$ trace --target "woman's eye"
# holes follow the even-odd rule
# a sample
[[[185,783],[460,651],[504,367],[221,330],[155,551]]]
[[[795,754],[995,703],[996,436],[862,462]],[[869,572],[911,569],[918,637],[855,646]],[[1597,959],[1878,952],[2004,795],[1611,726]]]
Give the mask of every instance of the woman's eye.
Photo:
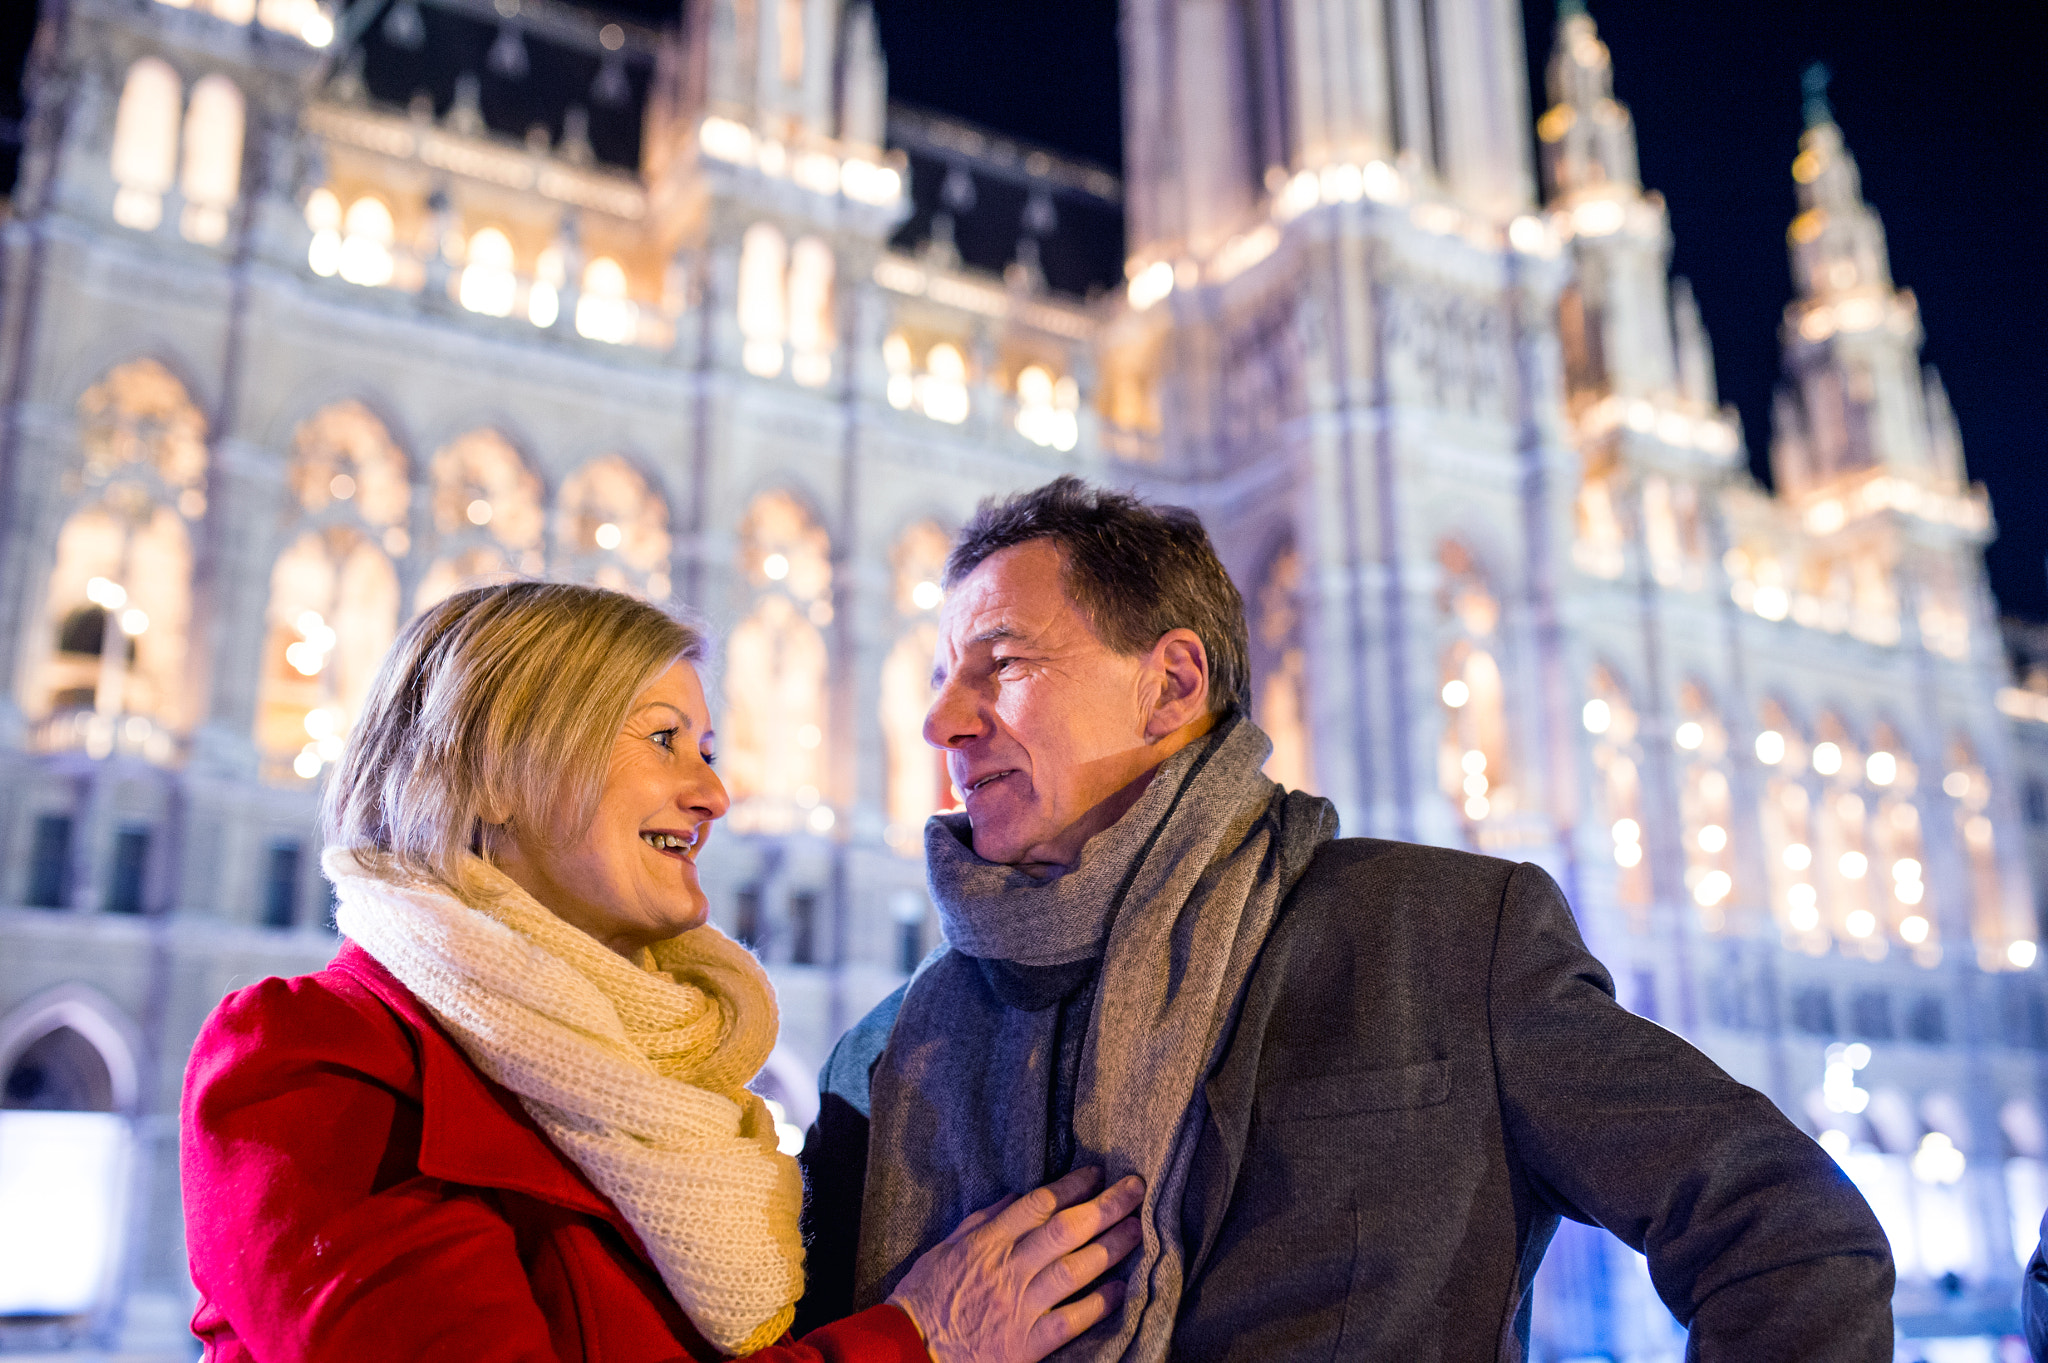
[[[660,746],[669,751],[674,751],[674,742],[677,731],[674,727],[654,732],[650,737]]]
[[[717,761],[717,755],[715,750],[711,749],[706,749],[701,751],[702,760],[709,766],[715,766]]]

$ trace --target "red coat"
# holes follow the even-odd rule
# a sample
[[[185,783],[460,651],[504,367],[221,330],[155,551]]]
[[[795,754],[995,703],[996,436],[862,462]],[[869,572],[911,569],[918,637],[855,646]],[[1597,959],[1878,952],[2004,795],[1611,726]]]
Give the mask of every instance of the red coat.
[[[677,1307],[621,1213],[548,1140],[513,1094],[477,1071],[411,992],[352,942],[318,975],[264,981],[226,997],[201,1030],[188,1070],[183,1104],[181,1167],[192,1275],[202,1298],[192,1324],[210,1363],[390,1363],[430,1358],[475,1363],[659,1363],[720,1358]],[[885,1305],[751,1356],[767,1363],[930,1363],[916,1329],[901,1310]]]

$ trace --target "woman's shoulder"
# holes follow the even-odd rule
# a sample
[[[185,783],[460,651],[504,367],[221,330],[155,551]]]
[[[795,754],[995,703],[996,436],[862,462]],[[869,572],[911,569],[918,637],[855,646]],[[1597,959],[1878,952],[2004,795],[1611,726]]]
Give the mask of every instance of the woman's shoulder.
[[[231,1070],[243,1074],[336,1065],[361,1071],[398,1089],[417,1086],[420,1033],[416,1001],[357,945],[346,941],[334,960],[322,971],[289,978],[270,977],[227,994],[208,1017],[194,1045],[187,1081],[198,1086]]]

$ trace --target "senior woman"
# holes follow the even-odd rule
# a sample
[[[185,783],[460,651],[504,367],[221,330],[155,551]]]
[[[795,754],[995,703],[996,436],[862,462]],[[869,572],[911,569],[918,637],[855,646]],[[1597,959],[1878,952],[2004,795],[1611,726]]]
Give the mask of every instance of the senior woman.
[[[709,926],[696,861],[729,800],[717,777],[696,632],[646,603],[595,588],[524,582],[460,592],[416,617],[392,648],[326,792],[323,821],[344,946],[324,972],[264,981],[226,997],[200,1033],[186,1081],[182,1166],[198,1333],[214,1363],[436,1359],[634,1363],[744,1355],[776,1361],[1033,1363],[1101,1318],[1120,1296],[1115,1283],[1081,1291],[1137,1244],[1135,1179],[1093,1197],[1093,1170],[980,1212],[917,1265],[890,1302],[792,1341],[786,1332],[803,1285],[797,1164],[779,1151],[764,1102],[746,1089],[774,1045],[778,1013],[765,973],[746,951]]]

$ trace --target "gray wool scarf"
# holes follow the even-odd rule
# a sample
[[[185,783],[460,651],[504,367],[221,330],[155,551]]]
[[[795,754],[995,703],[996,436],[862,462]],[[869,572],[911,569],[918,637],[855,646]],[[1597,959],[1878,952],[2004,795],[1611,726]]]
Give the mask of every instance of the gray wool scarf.
[[[1134,1172],[1146,1179],[1142,1244],[1123,1272],[1128,1287],[1123,1309],[1059,1351],[1061,1360],[1157,1360],[1166,1355],[1185,1277],[1179,1213],[1187,1171],[1206,1113],[1201,1090],[1283,898],[1336,829],[1335,809],[1324,799],[1285,791],[1260,772],[1272,743],[1249,719],[1236,714],[1165,762],[1131,811],[1086,844],[1073,871],[1047,882],[974,856],[964,815],[937,816],[927,826],[928,879],[950,945],[915,976],[871,1081],[872,1110],[855,1292],[861,1307],[884,1300],[918,1256],[944,1238],[970,1211],[1043,1183],[1059,1006],[1010,1008],[992,991],[978,960],[1037,966],[1099,961],[1071,1115],[1077,1165],[1101,1164],[1109,1182]]]

